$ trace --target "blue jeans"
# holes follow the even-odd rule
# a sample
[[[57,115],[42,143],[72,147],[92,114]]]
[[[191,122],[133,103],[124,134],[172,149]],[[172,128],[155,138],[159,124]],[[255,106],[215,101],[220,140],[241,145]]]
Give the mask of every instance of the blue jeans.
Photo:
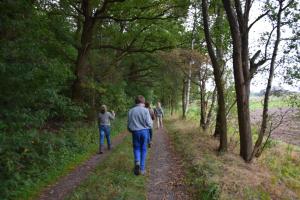
[[[149,131],[148,144],[152,141],[152,129],[148,129]]]
[[[106,137],[107,143],[109,147],[111,145],[110,136],[110,126],[108,125],[100,125],[99,127],[100,141],[100,145],[103,145],[104,143],[104,136]]]
[[[132,132],[133,150],[134,155],[134,159],[135,163],[140,163],[140,167],[141,171],[144,171],[145,169],[145,165],[147,152],[147,148],[149,133],[149,129],[142,129],[144,130],[134,131]]]

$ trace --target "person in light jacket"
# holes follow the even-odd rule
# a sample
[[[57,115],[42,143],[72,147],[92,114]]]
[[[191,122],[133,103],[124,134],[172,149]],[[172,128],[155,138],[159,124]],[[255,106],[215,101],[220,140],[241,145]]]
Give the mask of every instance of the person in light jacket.
[[[128,115],[128,129],[132,134],[133,149],[134,159],[134,174],[137,175],[141,174],[144,175],[145,173],[145,169],[147,150],[147,146],[149,134],[149,129],[151,129],[153,124],[149,111],[145,106],[145,98],[141,95],[140,95],[136,97],[135,102],[135,106],[129,110]]]
[[[163,128],[163,122],[162,120],[164,116],[164,112],[161,106],[161,104],[162,103],[158,102],[156,108],[155,107],[154,111],[157,121],[157,128]]]
[[[106,105],[102,105],[100,111],[99,115],[98,113],[99,127],[100,142],[99,145],[99,152],[97,153],[101,154],[103,153],[104,137],[106,137],[108,150],[112,149],[111,148],[111,142],[110,137],[111,125],[110,121],[115,119],[115,115],[114,111],[110,112],[107,111],[107,107]]]
[[[151,118],[154,122],[155,119],[155,116],[154,111],[151,107],[149,102],[147,102],[146,101],[145,106],[149,111]],[[151,129],[153,128],[149,129],[149,134],[148,143],[148,147],[151,148],[152,140],[153,130]]]

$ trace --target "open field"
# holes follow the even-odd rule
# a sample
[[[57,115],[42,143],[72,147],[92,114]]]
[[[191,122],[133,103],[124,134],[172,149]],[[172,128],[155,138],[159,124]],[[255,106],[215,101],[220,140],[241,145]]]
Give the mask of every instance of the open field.
[[[278,128],[277,128],[272,132],[271,137],[271,138],[278,139],[287,143],[296,145],[300,146],[300,122],[299,111],[295,109],[287,108],[271,108],[273,109],[269,109],[269,115],[271,119],[272,127],[277,126],[280,122],[282,117],[282,121]],[[254,126],[259,127],[260,127],[262,111],[261,109],[256,109],[258,110],[251,111],[251,120]]]
[[[290,106],[287,97],[279,97],[271,96],[270,98],[269,105],[269,109],[280,108],[288,108]],[[264,108],[263,107],[263,97],[250,97],[250,110],[253,111]]]

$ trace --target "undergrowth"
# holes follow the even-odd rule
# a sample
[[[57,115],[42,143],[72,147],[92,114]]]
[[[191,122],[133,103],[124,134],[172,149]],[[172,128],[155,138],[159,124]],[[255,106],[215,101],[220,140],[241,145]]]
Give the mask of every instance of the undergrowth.
[[[110,200],[141,200],[146,199],[146,191],[145,187],[146,181],[144,176],[135,176],[133,173],[133,161],[131,137],[127,135],[123,143],[116,147],[108,158],[95,169],[89,176],[67,199],[70,200],[93,199]]]
[[[292,145],[270,139],[261,157],[249,164],[244,162],[239,155],[238,133],[236,133],[234,127],[229,126],[228,133],[228,152],[221,155],[217,152],[219,142],[210,135],[199,130],[199,126],[197,122],[190,119],[185,121],[177,119],[169,119],[166,124],[168,131],[177,151],[181,153],[184,160],[188,181],[192,188],[191,192],[194,199],[250,199],[298,199],[300,196],[300,148]]]
[[[0,199],[29,199],[37,195],[41,189],[47,185],[52,183],[83,161],[96,152],[99,142],[98,129],[96,123],[90,124],[73,123],[67,125],[57,133],[43,131],[31,130],[24,132],[17,132],[13,134],[0,134]],[[113,123],[112,136],[114,136],[121,131],[125,130],[125,118],[120,118]]]
[[[174,125],[173,121],[167,121],[166,125],[170,136],[175,146],[177,152],[181,152],[182,156],[184,159],[184,164],[186,169],[187,179],[191,189],[190,193],[192,194],[193,199],[210,200],[218,199],[220,194],[220,188],[218,183],[216,180],[216,175],[221,173],[220,169],[219,164],[216,160],[212,159],[207,152],[203,152],[203,159],[195,159],[197,149],[195,149],[192,143],[191,143],[193,139],[193,135],[198,133],[192,132],[187,133],[189,134],[182,134],[180,129]]]

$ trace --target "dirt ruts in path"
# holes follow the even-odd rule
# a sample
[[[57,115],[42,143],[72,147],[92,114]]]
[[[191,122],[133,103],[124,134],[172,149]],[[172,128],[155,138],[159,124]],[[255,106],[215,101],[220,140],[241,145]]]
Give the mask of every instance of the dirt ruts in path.
[[[153,139],[153,144],[150,151],[150,159],[148,165],[149,171],[149,175],[147,189],[147,200],[186,200],[190,199],[187,193],[187,188],[184,182],[183,166],[182,165],[179,158],[173,150],[171,146],[169,138],[164,129],[154,130]]]
[[[38,198],[40,200],[62,200],[79,185],[89,174],[92,170],[96,168],[96,166],[106,158],[112,152],[107,151],[105,147],[103,154],[98,154],[93,156],[87,161],[77,167],[70,173],[56,182],[55,184],[48,187],[44,190]],[[114,138],[112,142],[113,148],[122,142],[125,137],[127,134],[127,132],[123,132],[115,138]]]

